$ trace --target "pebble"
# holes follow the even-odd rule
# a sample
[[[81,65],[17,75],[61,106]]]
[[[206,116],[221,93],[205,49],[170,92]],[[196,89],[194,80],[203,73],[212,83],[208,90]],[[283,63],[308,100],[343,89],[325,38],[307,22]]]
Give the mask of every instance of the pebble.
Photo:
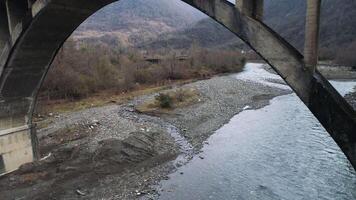
[[[85,194],[85,193],[81,191],[78,189],[77,188],[76,193],[79,195],[84,196]]]
[[[251,106],[248,105],[244,107],[243,110],[246,110],[251,109]]]

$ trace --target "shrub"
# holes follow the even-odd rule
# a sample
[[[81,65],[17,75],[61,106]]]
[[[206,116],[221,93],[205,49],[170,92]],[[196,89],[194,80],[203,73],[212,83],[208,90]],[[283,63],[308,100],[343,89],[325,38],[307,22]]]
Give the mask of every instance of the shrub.
[[[173,103],[173,100],[170,95],[161,93],[155,97],[156,101],[158,102],[160,107],[163,108],[171,108]]]
[[[181,89],[179,89],[176,91],[176,95],[175,96],[178,102],[183,102],[185,98],[185,91],[184,90],[180,88]]]
[[[153,85],[159,85],[169,83],[174,80],[201,78],[207,78],[218,73],[224,73],[237,72],[241,71],[246,60],[244,59],[245,55],[235,51],[223,50],[210,50],[194,47],[190,50],[184,50],[181,52],[172,49],[159,52],[150,50],[147,54],[160,59],[160,62],[154,63],[147,62],[142,53],[135,49],[131,49],[123,51],[100,43],[78,43],[72,40],[68,40],[58,54],[55,59],[43,85],[40,98],[49,100],[60,99],[79,99],[104,90],[110,90],[116,93],[127,92],[134,89],[138,86]],[[181,96],[177,98],[178,102],[184,101]],[[176,100],[174,96],[170,96]],[[346,59],[341,60],[346,61]]]

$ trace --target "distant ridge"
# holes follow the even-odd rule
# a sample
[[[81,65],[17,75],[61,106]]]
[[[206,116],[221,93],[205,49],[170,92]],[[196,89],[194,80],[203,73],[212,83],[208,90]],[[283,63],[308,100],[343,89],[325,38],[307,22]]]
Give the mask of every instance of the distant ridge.
[[[241,43],[235,36],[207,17],[179,0],[122,0],[103,9],[97,13],[82,25],[75,34],[75,39],[90,41],[101,41],[107,44],[118,45],[124,47],[151,48],[155,49],[160,48],[188,48],[192,43],[196,43],[204,47],[211,48],[240,48],[244,47]],[[352,0],[323,0],[322,3],[321,31],[320,35],[321,39],[320,46],[322,50],[327,49],[331,54],[335,54],[339,48],[345,48],[352,42],[356,40],[356,1]],[[281,34],[284,38],[301,51],[304,44],[304,30],[306,2],[303,0],[265,0],[265,15],[264,19],[265,23]]]

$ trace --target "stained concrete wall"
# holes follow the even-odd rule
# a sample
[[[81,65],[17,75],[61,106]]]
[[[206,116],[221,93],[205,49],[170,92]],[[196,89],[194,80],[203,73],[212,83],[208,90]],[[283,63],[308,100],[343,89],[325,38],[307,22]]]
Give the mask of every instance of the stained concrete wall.
[[[25,163],[32,162],[34,158],[33,150],[32,146],[31,133],[27,127],[23,127],[24,130],[19,129],[19,130],[9,134],[0,131],[0,154],[3,158],[4,163],[6,172],[10,172],[16,170],[20,166]]]
[[[8,99],[4,98],[2,100],[0,96],[0,131],[13,128],[15,127],[19,127],[30,123],[29,113],[29,109],[30,105],[33,100],[29,98],[12,99]]]

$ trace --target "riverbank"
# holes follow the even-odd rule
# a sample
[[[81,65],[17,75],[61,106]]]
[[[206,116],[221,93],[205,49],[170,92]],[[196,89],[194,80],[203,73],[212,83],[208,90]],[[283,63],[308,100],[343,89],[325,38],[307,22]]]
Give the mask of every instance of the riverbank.
[[[156,184],[176,168],[175,163],[170,162],[183,152],[189,157],[199,151],[206,139],[235,115],[245,109],[256,109],[267,105],[273,97],[289,93],[289,90],[264,85],[260,83],[237,79],[233,75],[216,77],[180,86],[184,88],[191,88],[196,90],[200,93],[201,101],[186,107],[181,107],[164,114],[152,116],[136,112],[135,107],[153,98],[157,93],[136,97],[128,103],[87,109],[52,117],[43,122],[46,126],[38,131],[41,152],[43,159],[35,163],[24,165],[20,170],[0,178],[0,188],[1,196],[5,199],[73,199],[81,198],[86,199],[135,199],[144,195],[148,197],[156,192],[152,186]],[[172,135],[172,127],[176,127],[182,137],[177,139],[184,140],[194,149],[188,149]],[[168,90],[176,90],[178,86]]]
[[[342,79],[346,80],[351,79],[356,79],[356,72],[355,68],[350,67],[338,66],[319,65],[318,68],[318,70],[326,77],[324,78],[338,80]]]
[[[168,200],[195,199],[254,199],[258,200],[275,199],[324,199],[328,200],[341,199],[345,200],[356,199],[356,174],[352,166],[335,142],[308,109],[294,93],[277,97],[271,100],[269,105],[257,110],[246,110],[231,118],[229,122],[219,129],[208,139],[201,152],[185,165],[181,167],[175,172],[169,175],[169,179],[160,182],[158,186],[159,195],[157,199]],[[352,91],[356,85],[356,81],[331,81],[335,88],[343,95]]]
[[[355,111],[356,109],[356,88],[354,88],[354,92],[348,93],[345,97],[345,98],[348,102],[354,109]]]

